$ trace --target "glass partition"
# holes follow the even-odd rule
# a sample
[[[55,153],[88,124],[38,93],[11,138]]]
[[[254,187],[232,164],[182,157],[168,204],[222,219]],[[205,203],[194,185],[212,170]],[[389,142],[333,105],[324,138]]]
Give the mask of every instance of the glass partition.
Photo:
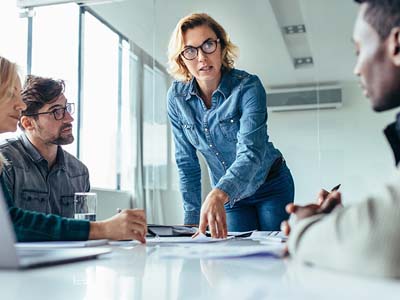
[[[351,72],[356,59],[350,37],[358,6],[350,1],[306,0],[267,0],[246,2],[241,0],[168,1],[127,0],[123,1],[101,1],[81,6],[75,3],[34,8],[21,14],[10,2],[0,4],[0,25],[10,31],[2,31],[1,52],[15,60],[25,69],[37,74],[66,80],[68,97],[80,101],[74,127],[79,128],[77,144],[67,149],[88,164],[93,187],[131,190],[138,206],[145,208],[154,222],[182,223],[182,207],[174,155],[174,146],[170,127],[166,112],[166,93],[172,80],[167,71],[167,47],[170,36],[179,19],[192,12],[205,12],[215,18],[227,31],[231,39],[241,49],[235,66],[259,77],[267,92],[269,138],[283,154],[294,176],[296,188],[296,203],[310,202],[321,188],[329,189],[340,183],[347,203],[356,202],[362,198],[366,186],[373,187],[386,180],[388,176],[366,176],[373,170],[378,174],[393,167],[392,155],[380,130],[393,118],[393,114],[375,114],[359,89],[357,79]],[[210,188],[206,166],[202,160],[203,198]],[[28,44],[29,31],[33,37]]]

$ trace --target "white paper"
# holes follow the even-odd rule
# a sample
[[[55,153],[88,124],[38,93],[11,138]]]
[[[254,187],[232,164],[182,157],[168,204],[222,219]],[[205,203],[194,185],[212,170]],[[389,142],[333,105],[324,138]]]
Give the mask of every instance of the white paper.
[[[139,241],[133,240],[124,240],[120,241],[108,241],[108,244],[112,246],[125,246],[123,247],[135,246],[141,244]]]
[[[251,235],[251,236],[245,239],[249,239],[261,241],[269,241],[282,242],[286,242],[287,238],[281,231],[254,231]]]
[[[98,240],[78,241],[60,241],[38,242],[32,242],[16,243],[15,246],[19,249],[33,249],[46,248],[44,249],[53,248],[71,248],[92,247],[104,245],[108,244],[108,240],[107,239],[102,239]]]
[[[229,240],[235,237],[231,236],[224,239],[220,239],[209,237],[205,235],[200,233],[199,235],[194,238],[190,237],[156,237],[146,238],[146,242],[151,244],[154,243],[210,243],[221,242]]]
[[[283,257],[284,249],[284,244],[269,244],[267,245],[259,245],[241,246],[223,245],[219,245],[196,247],[193,246],[189,247],[163,248],[160,248],[158,253],[160,257],[169,258],[205,258],[209,259],[226,258],[233,258],[254,256],[258,255],[275,257]]]

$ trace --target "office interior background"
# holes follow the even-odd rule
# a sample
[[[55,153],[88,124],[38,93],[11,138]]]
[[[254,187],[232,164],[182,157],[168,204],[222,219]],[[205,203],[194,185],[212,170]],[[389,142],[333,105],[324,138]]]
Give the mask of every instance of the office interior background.
[[[313,201],[320,188],[330,189],[341,182],[344,205],[357,202],[391,177],[386,170],[395,170],[393,156],[381,130],[394,118],[394,112],[374,113],[358,85],[358,80],[352,72],[356,58],[351,39],[357,8],[353,1],[305,0],[201,0],[87,0],[77,1],[55,0],[7,0],[0,3],[0,54],[19,64],[23,74],[33,74],[66,80],[66,99],[76,104],[74,127],[75,142],[64,148],[83,161],[89,168],[91,185],[99,193],[99,217],[112,216],[116,207],[127,206],[145,208],[149,223],[180,224],[184,220],[176,166],[174,158],[174,145],[166,110],[166,94],[172,79],[167,72],[167,46],[170,35],[179,19],[192,12],[206,12],[223,25],[241,51],[235,67],[258,75],[266,88],[269,106],[268,127],[271,141],[282,151],[295,180],[297,204]],[[206,165],[200,157],[202,168],[203,199],[211,188]],[[274,110],[272,100],[285,98]],[[1,140],[19,133],[0,135]],[[300,103],[312,97],[316,103]]]

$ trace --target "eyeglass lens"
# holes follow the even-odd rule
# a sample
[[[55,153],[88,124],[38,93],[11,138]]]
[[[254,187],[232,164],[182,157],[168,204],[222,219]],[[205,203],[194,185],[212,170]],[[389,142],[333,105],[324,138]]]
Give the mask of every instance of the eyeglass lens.
[[[210,40],[206,40],[203,44],[198,47],[194,47],[190,46],[183,50],[182,54],[186,59],[191,60],[195,59],[198,55],[199,48],[201,48],[202,51],[207,54],[212,54],[216,49],[218,40],[212,40],[208,39]]]
[[[74,110],[74,104],[72,103],[67,103],[65,107],[56,109],[53,112],[54,116],[56,120],[60,120],[64,118],[65,116],[65,112],[66,110],[69,114],[73,114]]]

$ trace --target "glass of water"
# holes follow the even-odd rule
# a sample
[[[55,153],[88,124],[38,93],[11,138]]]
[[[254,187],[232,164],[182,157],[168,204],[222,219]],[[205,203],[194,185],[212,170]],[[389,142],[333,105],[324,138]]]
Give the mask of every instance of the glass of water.
[[[79,193],[75,193],[74,198],[74,218],[76,219],[92,221],[96,221],[97,199],[97,195],[96,193],[86,192],[81,192]]]

